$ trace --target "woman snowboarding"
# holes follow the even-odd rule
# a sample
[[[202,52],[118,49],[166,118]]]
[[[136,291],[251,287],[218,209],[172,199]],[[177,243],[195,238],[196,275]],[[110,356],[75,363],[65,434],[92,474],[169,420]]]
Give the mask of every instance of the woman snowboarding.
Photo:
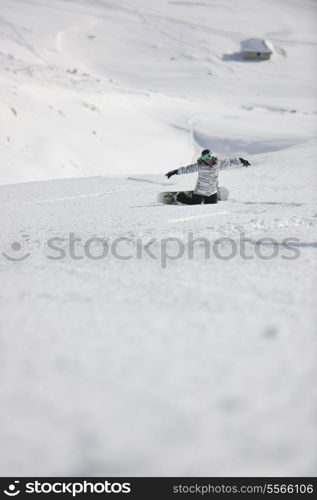
[[[168,179],[172,176],[196,172],[198,171],[198,179],[194,191],[190,194],[183,192],[176,193],[174,201],[186,204],[192,205],[204,203],[205,204],[212,204],[218,202],[218,176],[220,170],[242,165],[247,167],[251,164],[246,160],[240,157],[236,158],[220,160],[216,157],[207,149],[202,151],[200,158],[199,158],[196,163],[170,171],[165,175]]]

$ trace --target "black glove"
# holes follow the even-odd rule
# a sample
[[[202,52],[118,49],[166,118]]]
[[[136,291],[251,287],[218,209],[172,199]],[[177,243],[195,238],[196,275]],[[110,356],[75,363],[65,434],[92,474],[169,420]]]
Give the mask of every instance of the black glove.
[[[177,170],[173,170],[171,171],[170,171],[166,174],[164,175],[169,179],[171,176],[176,175],[177,175]]]
[[[240,162],[242,163],[244,167],[246,167],[250,166],[250,163],[246,160],[240,157],[239,158]]]

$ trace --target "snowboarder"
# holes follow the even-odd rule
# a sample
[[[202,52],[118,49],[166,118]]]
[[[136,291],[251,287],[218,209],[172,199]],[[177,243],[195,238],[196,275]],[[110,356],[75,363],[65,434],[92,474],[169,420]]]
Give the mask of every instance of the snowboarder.
[[[198,179],[194,190],[191,196],[183,192],[177,193],[175,201],[191,205],[199,204],[203,203],[208,204],[218,203],[218,194],[217,194],[219,170],[233,167],[241,165],[247,167],[251,164],[246,160],[240,157],[236,158],[220,160],[208,149],[202,151],[200,158],[199,158],[196,163],[170,171],[165,175],[169,180],[170,176],[191,173],[198,171]]]

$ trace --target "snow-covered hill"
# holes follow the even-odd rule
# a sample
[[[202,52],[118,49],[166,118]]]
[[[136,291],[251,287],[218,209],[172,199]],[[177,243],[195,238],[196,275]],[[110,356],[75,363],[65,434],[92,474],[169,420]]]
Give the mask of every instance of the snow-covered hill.
[[[0,462],[3,475],[316,475],[316,321],[314,293],[317,213],[315,159],[316,155],[315,34],[316,4],[313,0],[169,1],[47,0],[0,0],[0,113],[0,153],[1,287],[0,352],[2,421]],[[221,173],[220,183],[230,188],[230,199],[215,206],[162,206],[155,201],[159,190],[193,187],[194,175],[174,177],[167,181],[163,174],[170,169],[191,163],[205,146],[222,156],[246,156],[252,166]],[[256,36],[270,39],[276,49],[271,61],[243,62],[238,55],[240,40]],[[210,244],[211,252],[206,257],[205,244]],[[191,247],[191,239],[202,238]]]
[[[293,145],[315,135],[316,104],[314,78],[316,71],[315,1],[288,2],[283,0],[179,2],[160,0],[151,6],[146,0],[120,1],[1,0],[0,34],[1,38],[0,64],[1,120],[0,138],[1,168],[0,182],[5,183],[77,176],[158,173],[195,159],[202,146],[211,144],[218,154],[239,153],[255,154]],[[272,60],[264,62],[243,62],[237,56],[240,41],[249,36],[269,37],[274,44],[275,52]]]

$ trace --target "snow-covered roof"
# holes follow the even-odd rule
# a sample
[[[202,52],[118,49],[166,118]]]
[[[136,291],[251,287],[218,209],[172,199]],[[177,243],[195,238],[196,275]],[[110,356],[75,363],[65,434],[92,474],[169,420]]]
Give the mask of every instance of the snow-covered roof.
[[[273,48],[272,44],[268,40],[253,38],[242,41],[241,42],[241,49],[242,51],[255,52],[267,53],[271,53],[273,52]]]

